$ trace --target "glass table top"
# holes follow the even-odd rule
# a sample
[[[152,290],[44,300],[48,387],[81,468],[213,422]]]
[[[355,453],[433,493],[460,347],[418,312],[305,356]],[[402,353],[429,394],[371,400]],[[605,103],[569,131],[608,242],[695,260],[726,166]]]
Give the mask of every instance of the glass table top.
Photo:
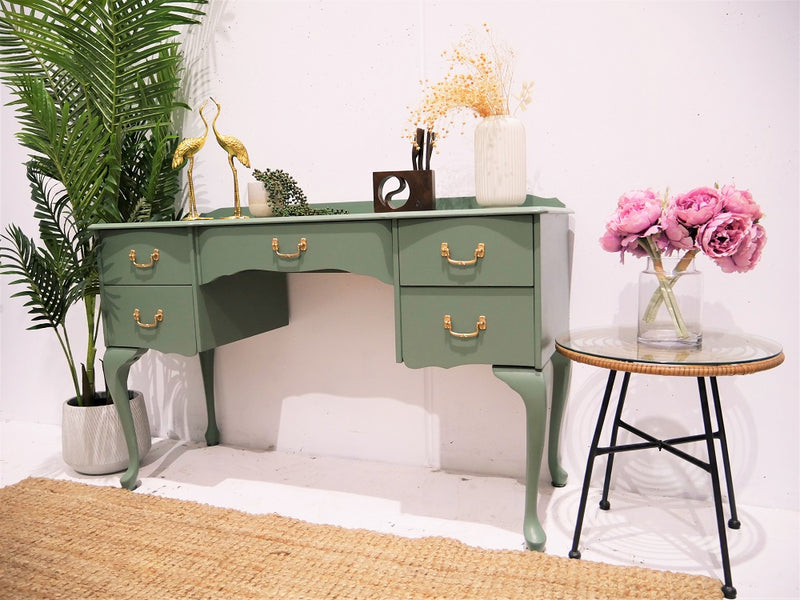
[[[782,348],[780,344],[762,337],[747,334],[719,331],[704,331],[702,342],[699,348],[685,348],[663,347],[640,344],[637,340],[637,332],[635,328],[599,328],[575,330],[558,336],[556,340],[557,345],[575,354],[590,357],[643,364],[684,366],[689,365],[732,365],[770,360],[782,356]],[[772,367],[780,364],[779,359]]]

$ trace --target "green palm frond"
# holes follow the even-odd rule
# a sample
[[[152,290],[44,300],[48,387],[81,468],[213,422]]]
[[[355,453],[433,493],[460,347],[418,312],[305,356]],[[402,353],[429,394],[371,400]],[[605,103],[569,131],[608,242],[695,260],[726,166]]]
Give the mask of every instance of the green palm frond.
[[[68,43],[63,34],[70,31],[69,20],[73,12],[60,1],[37,0],[33,2],[2,2],[0,20],[0,69],[4,73],[3,82],[13,90],[18,86],[20,78],[33,77],[41,80],[48,92],[59,105],[70,103],[76,113],[88,110],[86,103],[87,98],[86,81],[75,62],[73,53],[68,51]]]
[[[180,191],[179,173],[171,167],[171,159],[178,142],[169,123],[164,123],[155,128],[150,134],[129,135],[126,139],[127,144],[123,151],[121,193],[132,195],[119,205],[134,207],[131,211],[121,215],[123,221],[166,220],[173,218],[175,209],[175,201]]]
[[[86,124],[101,126],[108,137],[105,143],[93,143],[90,147],[107,153],[97,165],[105,161],[105,178],[97,178],[97,172],[85,174],[88,179],[102,182],[87,194],[74,185],[88,207],[100,206],[102,221],[127,220],[125,210],[119,210],[118,196],[123,195],[128,207],[145,199],[153,202],[144,189],[122,189],[123,181],[134,182],[139,180],[122,176],[123,152],[129,135],[142,131],[150,135],[154,129],[171,123],[174,110],[183,105],[177,98],[180,83],[181,61],[177,36],[181,27],[194,23],[202,13],[196,6],[204,3],[185,0],[30,0],[26,2],[0,2],[4,14],[0,20],[0,71],[6,73],[4,79],[18,98],[15,104],[27,107],[30,97],[31,79],[36,79],[42,89],[51,99],[62,124],[79,133]],[[48,149],[34,143],[41,129],[33,126],[27,139],[32,149],[54,159]],[[164,155],[158,164],[145,164],[162,178],[169,157]],[[61,179],[66,174],[62,170],[57,177]],[[75,203],[73,190],[68,190]],[[160,207],[154,213],[163,214]]]
[[[34,216],[38,221],[40,238],[50,254],[57,260],[68,260],[74,264],[78,262],[78,258],[70,251],[74,246],[77,235],[73,224],[68,218],[68,196],[55,181],[45,175],[38,167],[36,161],[30,161],[27,165],[27,174],[31,190],[31,197],[35,205]]]
[[[41,80],[28,76],[19,79],[16,93],[21,102],[25,102],[26,112],[18,118],[24,128],[16,135],[21,143],[35,153],[33,159],[40,164],[40,170],[59,182],[64,188],[78,227],[84,228],[93,223],[110,220],[114,217],[113,213],[98,213],[97,207],[103,206],[103,195],[116,187],[110,162],[111,157],[107,151],[111,138],[97,119],[84,112],[72,118],[70,104],[58,107]]]
[[[62,292],[65,287],[70,287],[71,281],[65,281],[61,265],[47,252],[37,247],[33,239],[26,236],[18,226],[10,225],[1,237],[7,244],[0,248],[0,272],[18,278],[12,280],[12,284],[22,285],[22,289],[11,296],[27,298],[25,303],[33,323],[28,329],[57,328],[63,324],[70,305],[68,299]]]
[[[174,0],[109,0],[104,2],[70,2],[76,9],[70,20],[75,29],[63,33],[77,64],[85,76],[90,95],[94,97],[96,106],[109,130],[120,124],[125,129],[147,128],[149,123],[158,122],[162,116],[171,114],[172,105],[151,102],[144,106],[140,104],[140,91],[143,84],[145,88],[171,85],[158,77],[178,60],[178,44],[177,35],[181,26],[196,22],[195,17],[202,14],[193,7],[193,2]],[[172,100],[177,90],[177,82],[173,82],[174,88],[168,95]],[[79,33],[94,29],[96,35],[88,36]],[[159,92],[157,97],[162,98],[165,94]]]
[[[38,220],[40,237],[53,265],[57,266],[57,271],[62,282],[62,290],[67,304],[73,304],[87,295],[98,293],[99,285],[96,268],[94,240],[85,229],[81,229],[76,223],[67,196],[57,183],[43,175],[38,169],[35,160],[27,164],[27,173],[31,189],[31,197],[35,204],[34,217]]]
[[[180,179],[169,163],[178,139],[171,120],[177,109],[188,108],[179,97],[182,68],[178,34],[187,26],[198,22],[206,0],[0,0],[0,80],[10,89],[19,124],[18,141],[29,150],[28,173],[42,247],[12,224],[0,238],[0,272],[16,276],[12,283],[20,285],[35,328],[56,328],[77,389],[79,385],[72,353],[63,323],[67,309],[81,300],[85,303],[88,335],[87,373],[92,373],[98,329],[96,325],[98,282],[95,245],[88,228],[95,223],[174,218]],[[88,392],[77,390],[79,397]]]

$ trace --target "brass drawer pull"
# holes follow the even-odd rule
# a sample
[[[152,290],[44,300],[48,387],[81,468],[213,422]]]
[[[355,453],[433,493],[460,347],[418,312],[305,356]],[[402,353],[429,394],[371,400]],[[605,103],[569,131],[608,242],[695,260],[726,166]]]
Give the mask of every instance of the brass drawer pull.
[[[295,258],[299,257],[301,253],[307,251],[307,242],[306,238],[301,238],[297,246],[298,250],[294,253],[279,253],[279,243],[278,238],[272,238],[272,248],[274,252],[278,257],[285,258]]]
[[[449,264],[460,266],[468,266],[476,264],[479,258],[483,258],[485,254],[485,243],[478,243],[474,253],[474,258],[471,260],[455,260],[450,258],[450,252],[448,242],[443,242],[441,245],[441,256],[446,258]]]
[[[148,268],[153,267],[160,257],[158,249],[154,249],[150,256],[150,263],[136,263],[136,251],[132,248],[129,253],[129,258],[135,267],[140,268]]]
[[[133,313],[133,317],[135,321],[140,327],[145,328],[153,328],[157,327],[160,322],[163,321],[163,309],[158,309],[154,316],[154,323],[140,323],[140,310],[136,308]]]
[[[444,316],[444,328],[449,332],[451,336],[462,339],[477,337],[482,330],[486,330],[487,326],[485,316],[481,315],[478,319],[475,330],[474,332],[466,333],[452,332],[452,322],[450,314]]]

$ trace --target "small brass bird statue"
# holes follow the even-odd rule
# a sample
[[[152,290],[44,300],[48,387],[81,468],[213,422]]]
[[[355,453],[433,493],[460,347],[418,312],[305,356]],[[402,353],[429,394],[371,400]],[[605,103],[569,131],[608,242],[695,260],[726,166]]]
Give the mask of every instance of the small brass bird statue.
[[[211,217],[201,217],[197,210],[193,181],[193,174],[194,156],[201,150],[205,143],[209,130],[208,123],[203,115],[203,110],[209,101],[207,99],[199,109],[200,117],[205,126],[205,131],[202,137],[193,137],[182,140],[178,145],[173,155],[172,166],[173,169],[181,167],[188,158],[188,168],[187,177],[189,193],[189,212],[183,220],[190,220],[207,219]]]
[[[237,172],[234,163],[234,157],[238,159],[245,167],[250,168],[250,162],[246,148],[238,138],[227,135],[221,135],[216,128],[216,123],[221,111],[221,106],[212,96],[211,100],[217,105],[217,113],[212,122],[212,128],[218,143],[228,153],[228,160],[233,174],[234,192],[234,213],[232,217],[227,217],[236,219],[247,218],[241,214],[241,208]]]

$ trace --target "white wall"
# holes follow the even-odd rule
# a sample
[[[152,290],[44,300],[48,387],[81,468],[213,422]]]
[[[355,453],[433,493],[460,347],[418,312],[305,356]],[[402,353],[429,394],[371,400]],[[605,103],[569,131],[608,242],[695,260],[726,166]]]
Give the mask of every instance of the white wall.
[[[297,178],[312,201],[371,200],[371,171],[409,167],[409,146],[401,139],[410,106],[419,99],[419,79],[443,74],[439,54],[470,28],[486,22],[517,51],[517,78],[536,80],[534,101],[526,114],[530,192],[557,197],[574,210],[574,262],[571,311],[572,326],[634,323],[636,277],[644,265],[603,252],[596,242],[619,194],[636,186],[684,190],[717,182],[748,187],[763,207],[769,239],[761,264],[748,275],[725,275],[704,259],[706,325],[768,336],[784,343],[788,362],[774,371],[720,380],[739,502],[798,508],[798,241],[798,2],[272,2],[253,0],[213,0],[203,27],[193,31],[185,43],[192,70],[190,103],[197,108],[210,93],[224,106],[218,129],[245,142],[255,168],[284,168]],[[437,466],[447,469],[522,476],[524,464],[523,406],[519,399],[484,366],[414,370],[394,363],[392,288],[369,278],[335,274],[290,276],[292,325],[217,350],[218,415],[225,443]],[[61,400],[70,389],[56,343],[45,333],[26,333],[26,318],[5,277],[0,300],[2,330],[1,418],[58,423]],[[198,359],[149,353],[132,369],[132,386],[145,390],[156,433],[201,440],[204,423]],[[667,435],[694,430],[699,419],[694,381],[634,377],[630,407],[639,421]],[[605,375],[599,370],[578,365],[574,371],[562,453],[571,477],[579,479]],[[668,458],[641,453],[619,458],[626,487],[706,495],[706,476]],[[12,113],[2,107],[2,222],[33,223]],[[471,131],[446,139],[434,159],[438,196],[473,194]],[[231,177],[224,153],[211,140],[198,159],[195,172],[201,211],[232,205]],[[196,115],[186,119],[186,136],[199,130]],[[249,174],[239,166],[244,199]]]

